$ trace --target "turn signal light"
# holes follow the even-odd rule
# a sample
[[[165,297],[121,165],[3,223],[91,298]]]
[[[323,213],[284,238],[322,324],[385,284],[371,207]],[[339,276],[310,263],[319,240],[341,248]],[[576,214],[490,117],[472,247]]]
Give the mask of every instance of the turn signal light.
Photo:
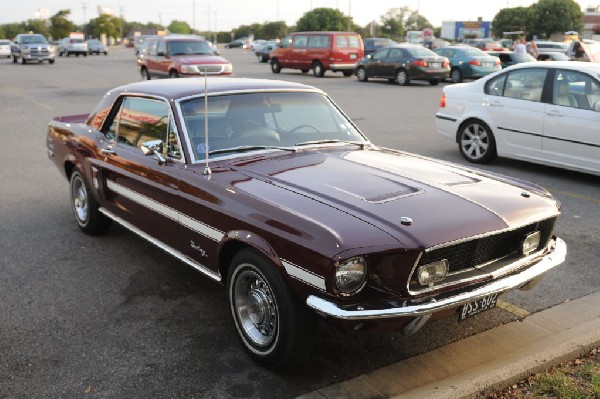
[[[446,105],[446,97],[445,93],[442,92],[441,98],[440,99],[439,106],[440,108],[444,108]]]

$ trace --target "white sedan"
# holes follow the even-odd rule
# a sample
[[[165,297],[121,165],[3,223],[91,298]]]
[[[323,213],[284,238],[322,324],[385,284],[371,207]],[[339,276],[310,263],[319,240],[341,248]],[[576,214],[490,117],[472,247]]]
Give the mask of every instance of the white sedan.
[[[10,41],[6,40],[0,40],[0,57],[5,58],[11,58],[11,45]]]
[[[600,175],[600,64],[584,62],[546,62],[542,63],[526,63],[513,66],[470,83],[457,84],[444,87],[436,120],[438,133],[456,142],[463,157],[472,163],[485,163],[491,161],[497,156],[517,159]]]

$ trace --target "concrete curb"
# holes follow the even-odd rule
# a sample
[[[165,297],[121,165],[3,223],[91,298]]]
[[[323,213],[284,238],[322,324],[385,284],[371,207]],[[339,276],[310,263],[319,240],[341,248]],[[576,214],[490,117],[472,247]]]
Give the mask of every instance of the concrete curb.
[[[600,291],[534,314],[521,321],[509,323],[386,367],[364,374],[353,379],[308,393],[298,398],[304,399],[345,398],[473,398],[483,390],[503,388],[540,371],[589,352],[592,348],[600,345]]]

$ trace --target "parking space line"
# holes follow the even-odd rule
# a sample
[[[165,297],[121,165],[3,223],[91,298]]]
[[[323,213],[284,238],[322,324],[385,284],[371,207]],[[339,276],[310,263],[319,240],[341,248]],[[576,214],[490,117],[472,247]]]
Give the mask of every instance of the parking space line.
[[[600,204],[600,199],[595,198],[582,195],[566,191],[552,190],[548,190],[550,191],[554,194],[558,194],[567,196],[573,198],[582,200],[590,202],[597,204]]]
[[[514,314],[519,317],[524,318],[532,314],[526,310],[516,306],[508,302],[498,299],[496,305],[497,307]]]

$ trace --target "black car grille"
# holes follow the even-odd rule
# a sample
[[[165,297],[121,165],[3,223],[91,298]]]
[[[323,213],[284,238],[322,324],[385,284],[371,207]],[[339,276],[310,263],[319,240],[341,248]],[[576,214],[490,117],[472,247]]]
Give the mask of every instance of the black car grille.
[[[527,225],[518,229],[499,233],[494,235],[483,237],[437,249],[423,254],[419,261],[419,266],[446,259],[449,264],[449,273],[451,273],[470,268],[513,254],[520,250],[523,240],[528,233],[535,231],[540,231],[541,235],[540,244],[536,250],[543,248],[547,243],[551,236],[556,218],[553,218]]]

